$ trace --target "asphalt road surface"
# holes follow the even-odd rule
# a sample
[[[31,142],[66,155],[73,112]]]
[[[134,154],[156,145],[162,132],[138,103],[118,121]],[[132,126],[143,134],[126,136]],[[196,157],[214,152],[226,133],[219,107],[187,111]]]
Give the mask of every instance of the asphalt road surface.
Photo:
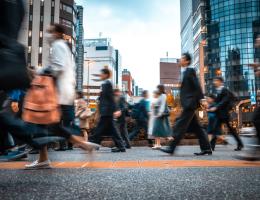
[[[38,199],[62,200],[73,199],[99,200],[108,199],[122,200],[129,199],[152,200],[167,199],[171,200],[178,199],[195,199],[206,200],[210,199],[231,200],[250,199],[248,200],[260,199],[260,162],[247,162],[235,160],[233,156],[237,154],[233,150],[234,146],[218,146],[213,156],[194,157],[192,153],[200,150],[198,146],[189,146],[180,147],[175,156],[168,156],[158,151],[152,150],[148,147],[138,148],[134,148],[125,153],[118,153],[114,154],[110,153],[109,149],[103,148],[92,157],[77,149],[72,151],[60,152],[50,152],[50,158],[53,163],[53,169],[43,170],[23,170],[24,162],[0,163],[0,200],[9,200],[13,199],[17,200]],[[31,154],[28,161],[33,161],[36,156]]]

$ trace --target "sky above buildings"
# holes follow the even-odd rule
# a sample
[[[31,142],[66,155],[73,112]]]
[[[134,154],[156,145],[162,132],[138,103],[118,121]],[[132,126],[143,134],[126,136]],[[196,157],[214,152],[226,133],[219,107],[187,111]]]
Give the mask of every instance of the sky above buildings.
[[[166,57],[166,52],[168,52],[169,57],[180,58],[180,9],[179,0],[76,0],[77,3],[84,6],[84,24],[85,38],[98,38],[101,32],[103,37],[111,38],[112,44],[114,47],[120,51],[122,58],[122,67],[130,70],[138,85],[142,88],[152,90],[159,82],[159,63],[161,57]]]

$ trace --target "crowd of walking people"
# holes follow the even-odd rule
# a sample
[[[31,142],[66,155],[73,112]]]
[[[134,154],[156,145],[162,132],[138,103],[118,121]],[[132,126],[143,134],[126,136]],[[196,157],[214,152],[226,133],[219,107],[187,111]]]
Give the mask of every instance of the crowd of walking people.
[[[40,153],[37,160],[25,166],[26,169],[39,169],[51,167],[48,155],[48,144],[59,143],[57,150],[73,149],[73,146],[78,147],[90,153],[100,148],[105,135],[110,134],[115,147],[111,148],[112,153],[124,152],[131,147],[131,141],[135,139],[142,130],[146,133],[148,141],[154,141],[153,148],[172,155],[182,139],[187,132],[192,132],[197,136],[201,151],[194,154],[198,156],[205,155],[211,155],[215,148],[217,139],[221,134],[221,128],[224,123],[237,143],[235,151],[243,150],[244,145],[237,131],[230,124],[230,112],[235,103],[235,95],[224,86],[224,78],[215,76],[214,83],[216,90],[216,94],[207,94],[206,101],[195,71],[191,66],[192,60],[189,53],[184,53],[180,59],[181,75],[180,99],[182,111],[172,127],[169,120],[170,110],[167,104],[167,99],[164,86],[159,84],[153,94],[153,100],[150,104],[148,91],[144,91],[141,100],[134,105],[129,105],[120,89],[115,89],[110,80],[112,75],[110,70],[106,68],[102,69],[99,76],[102,82],[97,111],[99,118],[95,127],[90,127],[90,119],[94,114],[90,109],[82,91],[75,92],[75,65],[70,48],[63,38],[64,30],[63,26],[58,24],[50,25],[45,35],[48,40],[51,49],[47,65],[41,68],[32,67],[28,70],[25,63],[24,48],[17,41],[18,32],[20,28],[24,13],[22,4],[18,2],[12,5],[12,1],[0,1],[0,66],[1,70],[0,79],[0,157],[6,160],[12,160],[25,157],[30,149],[27,145]],[[202,105],[208,113],[208,127],[207,132],[202,128],[196,114],[197,109]],[[258,107],[254,120],[259,142],[260,128],[259,108]],[[135,120],[135,126],[128,135],[127,120],[130,117]],[[166,148],[161,146],[161,138],[167,139],[169,144]],[[259,73],[259,65],[253,65],[257,76]],[[12,18],[8,17],[10,13],[16,13]],[[209,142],[208,134],[213,136]],[[253,152],[259,155],[259,149]]]

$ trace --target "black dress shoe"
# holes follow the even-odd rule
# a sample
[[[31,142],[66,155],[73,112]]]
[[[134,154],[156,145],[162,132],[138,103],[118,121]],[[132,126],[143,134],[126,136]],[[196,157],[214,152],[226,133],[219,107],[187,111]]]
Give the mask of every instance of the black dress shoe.
[[[113,148],[112,147],[111,152],[115,153],[122,152],[126,152],[126,150],[125,149]]]
[[[170,147],[166,147],[164,148],[160,148],[159,150],[165,153],[167,153],[173,155],[174,154],[174,150]]]
[[[235,151],[241,151],[244,147],[243,143],[242,145],[241,143],[240,145],[238,145],[236,149],[233,150]]]
[[[125,148],[127,149],[131,149],[131,146],[130,145],[126,145]]]
[[[198,153],[194,153],[194,155],[200,156],[205,155],[212,155],[212,151],[210,150],[205,150],[207,151],[202,151]]]

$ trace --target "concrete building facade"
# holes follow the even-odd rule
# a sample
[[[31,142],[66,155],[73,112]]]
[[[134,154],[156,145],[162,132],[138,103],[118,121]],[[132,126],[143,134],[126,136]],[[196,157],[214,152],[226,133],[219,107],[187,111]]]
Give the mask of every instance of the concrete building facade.
[[[19,41],[27,47],[27,62],[28,66],[40,67],[46,65],[48,60],[49,52],[50,48],[48,43],[45,37],[46,31],[50,24],[59,23],[64,25],[66,34],[64,36],[72,50],[73,54],[75,54],[75,24],[76,20],[75,15],[75,7],[74,0],[25,0],[25,19],[21,29],[20,34]]]
[[[130,96],[133,96],[133,79],[131,74],[130,71],[129,71],[126,69],[125,68],[122,72],[122,90]]]
[[[77,13],[76,32],[76,54],[75,58],[76,64],[76,72],[77,78],[76,76],[77,86],[77,90],[83,90],[83,79],[84,61],[84,47],[83,43],[84,37],[83,18],[83,7],[81,6],[77,6]]]
[[[121,57],[119,51],[115,49],[111,44],[110,39],[106,38],[99,38],[95,39],[84,39],[84,63],[83,84],[83,88],[85,91],[85,95],[88,96],[91,101],[96,101],[99,95],[101,83],[95,75],[100,73],[100,69],[107,68],[111,70],[112,74],[111,80],[115,87],[118,85],[121,85],[121,69]]]
[[[165,87],[167,93],[172,93],[173,95],[177,95],[178,93],[179,88],[180,84],[180,77],[181,73],[180,68],[178,64],[179,60],[174,58],[161,58],[160,63],[160,84],[163,84]]]

